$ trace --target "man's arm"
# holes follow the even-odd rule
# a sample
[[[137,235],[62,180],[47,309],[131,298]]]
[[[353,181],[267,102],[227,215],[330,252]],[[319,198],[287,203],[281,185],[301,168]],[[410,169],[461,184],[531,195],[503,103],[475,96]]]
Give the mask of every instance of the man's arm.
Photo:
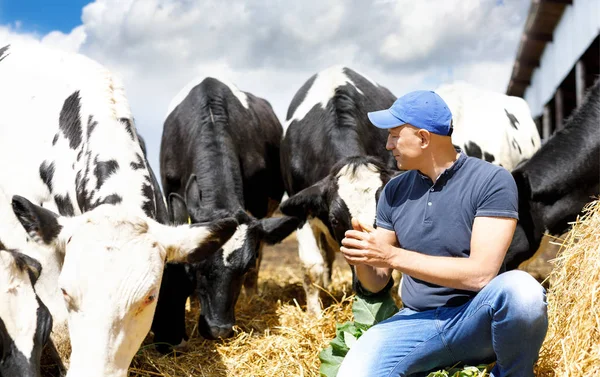
[[[498,273],[513,236],[517,220],[510,218],[488,217],[476,217],[472,229],[470,258],[441,257],[428,255],[403,249],[393,244],[389,243],[390,239],[383,229],[371,233],[352,230],[346,232],[346,237],[342,242],[343,247],[340,249],[349,263],[357,266],[357,273],[360,266],[372,266],[370,270],[365,267],[360,267],[362,276],[358,275],[360,281],[366,289],[376,292],[373,288],[383,289],[379,286],[385,271],[396,269],[415,278],[442,286],[459,289],[478,291],[487,285]],[[393,233],[395,243],[395,232],[387,231]],[[373,287],[367,286],[372,283]]]

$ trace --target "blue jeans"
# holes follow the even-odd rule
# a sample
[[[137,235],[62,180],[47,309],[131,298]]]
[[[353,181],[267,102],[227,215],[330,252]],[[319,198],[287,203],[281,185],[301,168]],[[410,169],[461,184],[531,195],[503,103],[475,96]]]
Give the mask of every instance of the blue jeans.
[[[354,344],[341,365],[337,377],[379,377],[425,375],[430,371],[461,363],[475,365],[497,361],[490,376],[533,376],[533,366],[536,361],[547,330],[547,307],[545,289],[532,277],[524,271],[510,271],[496,277],[470,301],[459,307],[445,307],[419,312],[404,308],[392,317],[372,327]]]

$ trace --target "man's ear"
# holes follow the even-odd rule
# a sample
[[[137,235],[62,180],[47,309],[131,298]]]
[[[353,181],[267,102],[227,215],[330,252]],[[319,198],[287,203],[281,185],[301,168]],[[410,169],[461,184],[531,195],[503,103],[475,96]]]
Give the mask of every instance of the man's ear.
[[[236,220],[232,218],[224,218],[212,222],[189,225],[171,226],[167,226],[153,222],[152,225],[152,232],[166,251],[166,260],[169,262],[185,262],[190,263],[199,262],[218,250],[234,233],[238,224]]]
[[[189,214],[185,201],[181,196],[176,193],[170,193],[168,199],[168,208],[169,220],[170,224],[177,225],[188,224]]]
[[[12,199],[12,205],[13,211],[19,221],[25,230],[32,239],[37,242],[49,245],[55,243],[63,227],[59,222],[59,216],[53,212],[36,205],[23,197],[16,195]]]
[[[419,129],[417,132],[417,133],[421,140],[421,147],[427,147],[430,143],[431,137],[431,133],[427,130],[423,129]]]
[[[328,212],[328,206],[326,200],[327,176],[320,181],[288,198],[287,200],[280,204],[280,209],[283,214],[297,218],[304,222],[309,216],[317,217],[320,214]]]

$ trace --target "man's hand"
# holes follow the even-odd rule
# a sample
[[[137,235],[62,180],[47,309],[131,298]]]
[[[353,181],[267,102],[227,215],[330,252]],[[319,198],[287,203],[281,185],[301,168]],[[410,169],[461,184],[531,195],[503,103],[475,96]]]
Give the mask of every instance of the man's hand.
[[[375,229],[370,225],[361,222],[357,219],[353,217],[352,222],[353,230],[346,231],[340,250],[350,265],[359,265],[363,264],[375,267],[382,267],[389,268],[391,265],[390,260],[393,254],[391,246],[395,243],[395,233],[388,230],[382,230],[390,233],[394,236],[391,243],[387,238],[380,235],[379,229]]]

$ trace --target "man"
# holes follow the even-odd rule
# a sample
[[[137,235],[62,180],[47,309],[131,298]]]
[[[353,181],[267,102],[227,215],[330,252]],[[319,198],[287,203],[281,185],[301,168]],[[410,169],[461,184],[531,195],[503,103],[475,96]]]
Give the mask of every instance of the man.
[[[476,364],[497,360],[491,376],[533,376],[533,368],[547,329],[547,316],[545,292],[542,286],[527,273],[520,271],[502,273],[502,263],[516,227],[518,201],[516,184],[508,171],[479,159],[471,158],[454,148],[450,136],[452,132],[452,115],[446,104],[439,95],[430,91],[416,91],[399,98],[390,109],[369,113],[369,119],[375,126],[389,130],[386,148],[394,154],[399,168],[408,172],[391,179],[379,197],[376,220],[377,229],[353,219],[353,229],[346,232],[341,251],[348,262],[355,266],[360,288],[374,293],[382,290],[388,284],[393,268],[403,273],[402,294],[404,308],[391,318],[372,327],[352,347],[341,366],[337,377],[358,376],[366,377],[419,375],[432,370],[461,363]]]

